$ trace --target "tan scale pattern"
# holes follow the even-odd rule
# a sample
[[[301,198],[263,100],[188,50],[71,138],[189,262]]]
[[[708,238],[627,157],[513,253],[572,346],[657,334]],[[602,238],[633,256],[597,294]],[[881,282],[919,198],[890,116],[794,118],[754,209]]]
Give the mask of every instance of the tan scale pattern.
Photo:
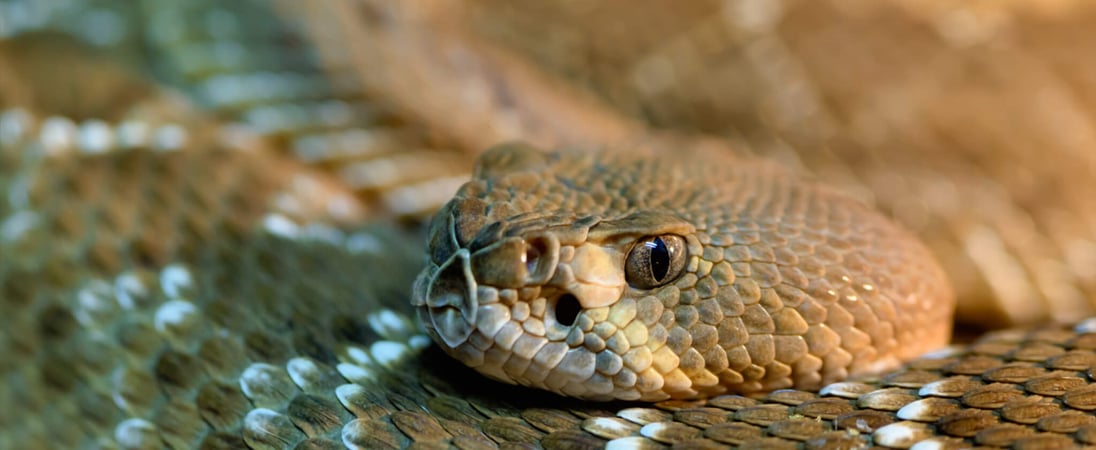
[[[968,1],[840,0],[701,0],[671,7],[659,0],[632,2],[629,8],[612,1],[519,6],[496,0],[474,0],[457,7],[445,2],[426,2],[417,9],[436,12],[439,22],[458,24],[470,34],[519,55],[539,69],[586,89],[617,112],[662,129],[700,131],[733,141],[740,151],[765,155],[806,170],[892,216],[926,242],[944,265],[960,299],[958,317],[963,325],[982,329],[1016,324],[1079,320],[1096,312],[1095,215],[1092,192],[1096,163],[1094,120],[1096,79],[1090,59],[1096,10],[1093,3],[1066,0]]]
[[[428,330],[449,354],[493,378],[587,399],[657,400],[704,397],[728,392],[747,393],[792,387],[810,389],[854,375],[896,367],[900,362],[948,342],[953,299],[942,272],[925,249],[908,234],[861,205],[761,161],[715,155],[682,153],[640,157],[629,154],[544,153],[523,145],[509,145],[490,150],[478,160],[476,175],[434,219],[429,250],[433,261],[417,280],[413,300]],[[665,286],[647,289],[626,285],[622,261],[638,239],[667,233],[684,236],[688,253],[683,274]],[[571,295],[582,308],[572,323],[560,318]]]
[[[189,106],[153,97],[154,110],[118,111],[114,102],[77,110],[91,113],[74,116],[70,105],[3,111],[0,136],[0,323],[0,448],[260,448],[497,447],[598,448],[607,444],[648,448],[707,448],[730,445],[800,448],[908,447],[917,435],[956,448],[984,445],[1032,448],[1092,446],[1093,326],[991,334],[971,349],[915,364],[916,370],[831,387],[819,393],[781,391],[754,399],[726,395],[708,401],[629,405],[571,402],[491,383],[454,365],[437,350],[409,358],[423,341],[411,332],[404,287],[414,270],[391,270],[418,264],[417,238],[379,228],[363,232],[281,219],[266,195],[210,196],[190,176],[248,171],[246,162],[285,167],[265,146],[204,122],[172,121],[192,117]],[[891,159],[850,168],[851,154],[822,152],[831,176],[876,174],[875,190],[924,178],[968,180],[955,188],[985,198],[1009,220],[984,222],[990,232],[1012,237],[1005,251],[1032,273],[1041,266],[1028,250],[1048,240],[1070,252],[1069,267],[1084,267],[1083,198],[1063,197],[1063,203],[1027,212],[1010,197],[984,190],[994,178],[971,179],[983,159],[947,173],[934,166],[903,173]],[[170,2],[123,2],[31,2],[0,0],[0,36],[48,25],[99,43],[85,28],[105,11],[120,11],[122,39],[103,47],[129,56],[186,54],[185,48],[141,41],[156,36],[140,28],[164,25],[145,17]],[[1015,22],[1016,35],[1029,40],[1048,29],[1062,30],[1034,40],[1028,66],[1009,66],[1001,54],[987,54],[991,73],[1010,72],[1038,85],[1083,89],[1086,79],[1071,50],[1086,42],[1084,9],[1069,6],[1063,20]],[[1032,131],[1030,117],[1063,109],[1033,110],[1021,120],[996,99],[1038,91],[1022,83],[988,88],[956,109],[954,102],[914,93],[956,116],[992,110],[983,126],[1006,121],[1009,136]],[[177,24],[254,29],[256,21],[276,29],[280,18],[246,9],[267,7],[260,2],[185,2],[200,13]],[[907,35],[872,47],[886,53],[911,35],[932,41],[932,34],[907,33],[908,18],[883,7],[835,40]],[[863,12],[860,4],[813,2],[781,2],[797,18],[774,33],[793,33],[810,25],[814,5],[839,22]],[[102,188],[104,178],[114,188],[134,183],[157,194],[132,205],[157,228],[146,228]],[[1084,271],[1060,284],[1055,270],[1040,273],[1038,294],[1071,294],[1088,279]],[[985,141],[997,127],[962,128],[968,146],[941,145],[941,151],[1001,150]],[[0,83],[5,109],[14,98],[7,89],[51,89],[36,77],[16,78],[15,86]],[[250,50],[301,44],[296,38],[244,39],[241,43]],[[955,6],[936,1],[940,15],[906,2],[930,21],[948,17]],[[880,190],[880,200],[905,206],[923,199]],[[105,71],[57,71],[93,85]],[[1075,187],[1083,187],[1085,164],[1075,164],[1076,175],[1055,175]],[[1054,152],[1030,153],[1048,168],[1064,167]],[[33,204],[20,195],[29,177],[41,181]],[[664,48],[671,53],[707,41],[688,37]],[[258,212],[261,223],[236,219],[235,206]],[[51,53],[30,52],[19,61],[41,56],[45,67],[59,67]],[[1039,223],[1039,229],[1010,228],[1029,214]],[[296,170],[270,172],[276,189]],[[173,174],[181,177],[127,179],[133,173]],[[894,408],[919,402],[920,415],[907,415]],[[222,157],[240,147],[260,151],[259,155]],[[1034,145],[1058,152],[1057,141],[1036,138]],[[701,81],[677,84],[679,92],[711,85]],[[741,123],[714,113],[703,118],[722,124]],[[809,76],[830,65],[824,58],[806,69]],[[132,155],[90,156],[103,150],[137,152]],[[98,194],[72,196],[76,186],[93,188]],[[995,286],[1007,277],[984,266]],[[13,116],[29,117],[29,126],[10,126]],[[686,27],[702,38],[714,27]],[[997,383],[969,398],[958,393]],[[1024,155],[1024,145],[1007,146],[1013,157]],[[45,139],[36,127],[49,121],[52,130]],[[789,55],[793,61],[813,54],[810,48]],[[536,22],[548,24],[551,14],[541,9]],[[799,93],[774,77],[780,92]],[[1029,77],[1050,65],[1060,72]],[[169,150],[198,151],[198,155],[172,155]],[[99,139],[105,126],[115,144]],[[820,42],[808,32],[798,42]],[[916,218],[918,209],[894,208]],[[1030,299],[1030,291],[1018,290],[1014,297]],[[944,152],[926,161],[949,161]],[[858,89],[872,86],[872,80],[860,79]],[[842,55],[865,57],[862,48]],[[243,8],[225,16],[225,5]],[[625,16],[612,19],[626,31]],[[736,92],[763,92],[737,85]],[[587,53],[564,50],[588,61]],[[901,419],[901,428],[882,428]],[[99,168],[82,172],[88,161]],[[167,244],[160,236],[180,236]]]
[[[0,185],[8,195],[0,212],[0,252],[21,258],[5,259],[0,278],[0,302],[11,326],[2,336],[3,405],[21,405],[0,415],[4,430],[0,445],[6,448],[72,448],[91,445],[132,448],[184,447],[246,441],[254,437],[218,433],[265,419],[253,408],[307,408],[318,399],[297,396],[331,380],[331,373],[317,373],[319,361],[331,360],[340,340],[355,340],[366,349],[371,342],[407,342],[414,330],[405,319],[388,319],[390,326],[366,338],[361,330],[371,329],[355,306],[322,301],[334,285],[318,286],[304,279],[294,288],[269,282],[332,264],[369,266],[345,249],[345,263],[323,256],[324,249],[355,240],[332,228],[275,226],[294,222],[271,206],[278,193],[290,194],[293,177],[310,176],[302,167],[248,151],[193,141],[187,149],[161,149],[144,145],[91,152],[81,147],[43,152],[42,128],[24,111],[8,111],[1,122],[9,132],[18,118],[26,119],[23,135],[9,133],[0,144]],[[385,240],[368,232],[359,236],[383,252],[382,242],[403,243],[407,239]],[[308,198],[321,203],[338,198],[339,192],[311,191]],[[306,310],[324,310],[311,321],[299,320]],[[324,308],[286,298],[311,298]],[[413,265],[413,252],[402,250],[391,256],[405,255]]]
[[[220,4],[147,0],[145,15],[149,45],[163,56],[150,62],[168,83],[188,93],[195,102],[215,112],[218,118],[231,120],[248,129],[281,143],[277,149],[309,164],[332,172],[337,179],[354,191],[371,215],[419,217],[433,213],[468,175],[471,158],[417,123],[412,123],[387,104],[366,94],[347,63],[348,56],[334,46],[302,45],[301,25],[291,18],[282,18],[269,2],[250,0]]]

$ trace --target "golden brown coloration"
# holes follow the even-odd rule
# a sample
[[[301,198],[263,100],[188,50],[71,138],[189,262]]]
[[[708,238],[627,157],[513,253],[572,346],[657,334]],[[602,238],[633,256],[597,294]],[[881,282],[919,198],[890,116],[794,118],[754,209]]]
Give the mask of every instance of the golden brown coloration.
[[[876,0],[676,2],[673,8],[637,8],[618,3],[352,2],[345,17],[353,27],[355,7],[380,3],[404,9],[440,4],[447,14],[482,4],[480,23],[515,32],[468,45],[429,23],[394,23],[391,17],[362,14],[379,24],[375,31],[433,37],[388,53],[398,60],[357,62],[375,80],[407,81],[413,92],[370,88],[366,99],[344,81],[350,66],[333,57],[324,74],[309,63],[309,46],[282,27],[300,16],[274,17],[266,0],[212,2],[78,0],[64,27],[117,23],[102,19],[122,10],[141,25],[120,31],[135,39],[126,46],[165,62],[155,71],[215,109],[219,119],[247,122],[274,139],[273,146],[224,142],[209,113],[148,97],[113,96],[104,85],[132,89],[132,83],[103,83],[104,69],[76,70],[74,59],[48,51],[20,52],[14,71],[0,69],[0,448],[906,448],[928,437],[927,444],[943,447],[1068,448],[1096,444],[1096,322],[988,334],[975,344],[917,360],[898,370],[812,391],[780,390],[751,398],[725,394],[704,401],[669,401],[629,408],[537,394],[536,391],[484,382],[433,347],[407,317],[413,314],[405,295],[422,258],[419,237],[383,232],[386,226],[337,230],[311,221],[325,218],[327,194],[281,195],[312,183],[300,183],[302,175],[331,180],[329,193],[355,191],[375,226],[374,205],[400,208],[395,214],[431,209],[437,179],[454,166],[421,140],[418,129],[443,142],[488,139],[487,125],[531,139],[530,129],[601,142],[609,127],[590,126],[590,102],[574,103],[568,94],[537,95],[537,83],[514,83],[513,58],[480,58],[485,43],[520,46],[523,41],[546,62],[563,55],[569,80],[634,113],[645,129],[627,138],[648,142],[647,124],[744,136],[743,148],[790,160],[891,213],[935,249],[967,306],[979,290],[1023,309],[1007,311],[1015,320],[1077,319],[1092,312],[1092,138],[1084,119],[1094,106],[1086,65],[1075,57],[1091,39],[1092,7],[1069,11],[1068,20],[1039,21],[1012,15],[997,37],[957,48],[938,41],[935,32],[970,30],[970,15],[942,11],[917,24]],[[0,34],[11,32],[21,16],[61,10],[31,1],[0,0]],[[325,53],[393,42],[367,33],[366,39],[329,39],[335,20],[317,21]],[[437,67],[455,63],[471,76],[452,83],[424,83],[406,62],[425,63],[430,79],[458,80]],[[348,163],[379,170],[353,170],[327,177],[286,160],[292,156],[336,170]],[[393,187],[391,178],[367,175],[411,175],[429,189]],[[75,92],[27,67],[75,76]],[[588,26],[562,25],[553,9],[569,9]],[[501,108],[478,108],[475,85]],[[969,2],[933,2],[966,13]],[[527,67],[542,79],[556,64]],[[54,94],[33,102],[35,88]],[[299,214],[303,222],[267,219]],[[94,100],[69,95],[94,91]],[[533,20],[507,20],[516,12]]]
[[[656,158],[574,152],[544,153],[519,144],[490,150],[479,159],[475,176],[436,217],[431,227],[429,267],[417,279],[413,301],[429,333],[452,356],[492,378],[587,399],[664,400],[795,387],[810,389],[860,373],[883,370],[948,342],[954,300],[942,272],[927,251],[912,236],[860,204],[758,160],[663,155]]]

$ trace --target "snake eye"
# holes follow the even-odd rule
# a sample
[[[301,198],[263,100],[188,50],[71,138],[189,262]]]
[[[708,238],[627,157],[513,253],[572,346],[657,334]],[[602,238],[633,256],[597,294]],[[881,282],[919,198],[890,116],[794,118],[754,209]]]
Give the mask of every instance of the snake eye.
[[[647,237],[637,241],[627,256],[625,267],[625,273],[627,281],[631,286],[642,289],[648,289],[660,286],[677,278],[685,267],[686,251],[684,239],[678,235],[667,235]]]

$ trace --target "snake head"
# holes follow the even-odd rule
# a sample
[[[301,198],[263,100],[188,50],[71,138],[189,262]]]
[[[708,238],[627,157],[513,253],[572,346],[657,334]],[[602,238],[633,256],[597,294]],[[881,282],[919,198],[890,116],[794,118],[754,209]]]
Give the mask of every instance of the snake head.
[[[479,158],[474,176],[432,220],[429,236],[429,262],[414,284],[412,301],[428,333],[448,354],[493,379],[592,400],[662,400],[815,384],[862,368],[889,364],[898,335],[885,325],[858,323],[871,319],[860,307],[881,302],[881,313],[895,315],[891,300],[911,302],[910,308],[921,308],[921,296],[936,297],[949,309],[938,269],[915,241],[855,202],[815,187],[767,164],[730,160],[714,165],[669,157],[640,158],[567,151],[547,153],[518,143],[492,149]],[[888,273],[877,273],[870,265],[872,237],[889,241],[881,256],[928,280],[894,287]],[[864,304],[841,305],[854,295],[864,297]],[[821,214],[803,202],[824,201]]]

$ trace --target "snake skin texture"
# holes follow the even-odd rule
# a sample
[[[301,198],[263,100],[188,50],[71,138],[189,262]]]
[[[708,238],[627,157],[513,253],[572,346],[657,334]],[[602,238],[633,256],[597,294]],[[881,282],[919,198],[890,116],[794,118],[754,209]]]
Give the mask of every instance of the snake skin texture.
[[[954,304],[945,276],[926,249],[907,233],[853,201],[762,162],[686,152],[644,157],[574,153],[545,153],[516,144],[487,151],[477,162],[476,175],[434,219],[430,241],[431,262],[416,284],[413,300],[428,331],[449,354],[492,378],[582,398],[658,401],[791,388],[812,389],[856,375],[882,371],[948,342]],[[631,279],[653,256],[635,262],[631,256],[648,236],[680,239],[683,246],[670,255],[682,267],[654,287]]]
[[[663,10],[646,36],[627,32],[652,19],[635,8],[565,4],[528,8],[469,2],[465,53],[437,53],[463,41],[413,40],[388,60],[357,59],[354,48],[393,40],[340,41],[339,28],[429,38],[431,17],[459,17],[443,3],[407,2],[399,6],[425,22],[407,24],[368,1],[315,3],[346,6],[356,13],[317,22],[280,2],[46,1],[0,0],[0,389],[0,448],[753,448],[967,447],[1066,448],[1096,445],[1096,323],[1086,319],[1093,284],[1088,263],[1091,164],[1082,119],[1089,78],[1068,59],[1088,35],[1083,3],[1064,1],[1041,7],[1008,1],[965,15],[948,15],[949,2],[903,2],[868,9],[856,2],[726,2],[726,12],[700,1],[695,7]],[[986,314],[1039,321],[1058,316],[1075,324],[1008,329],[916,359],[898,369],[821,387],[652,403],[587,402],[490,381],[447,356],[419,325],[410,292],[430,237],[408,223],[434,211],[468,178],[473,152],[532,126],[531,140],[604,142],[648,131],[643,123],[723,134],[722,125],[781,136],[730,136],[793,167],[801,166],[895,217],[927,242],[956,286],[961,302],[980,297],[1011,300],[1027,309]],[[942,69],[922,84],[879,85],[892,71],[859,78],[857,96],[836,66],[868,73],[882,65],[913,74],[927,58],[951,67],[970,63],[969,55],[980,55],[983,73],[1026,75],[983,87]],[[569,15],[578,34],[612,23],[625,32],[597,34],[597,39],[544,39],[540,28]],[[542,89],[552,77],[583,87],[632,118],[623,121],[575,91]],[[427,73],[451,84],[414,84],[427,75],[411,71],[440,61],[474,66],[463,78],[441,69]],[[897,48],[899,34],[921,57],[866,62]],[[887,108],[904,91],[920,101],[908,116]],[[483,40],[503,42],[520,58],[504,58],[480,46]],[[882,141],[918,153],[864,153]],[[865,42],[846,53],[825,51],[832,42]],[[934,185],[957,194],[950,202],[927,194]],[[788,146],[818,150],[788,158]],[[696,67],[731,85],[711,84]],[[1029,93],[1046,108],[1026,108]],[[655,147],[682,142],[641,139]],[[1006,130],[1016,141],[988,138]],[[415,89],[391,92],[395,80]],[[574,69],[600,60],[590,73]]]

